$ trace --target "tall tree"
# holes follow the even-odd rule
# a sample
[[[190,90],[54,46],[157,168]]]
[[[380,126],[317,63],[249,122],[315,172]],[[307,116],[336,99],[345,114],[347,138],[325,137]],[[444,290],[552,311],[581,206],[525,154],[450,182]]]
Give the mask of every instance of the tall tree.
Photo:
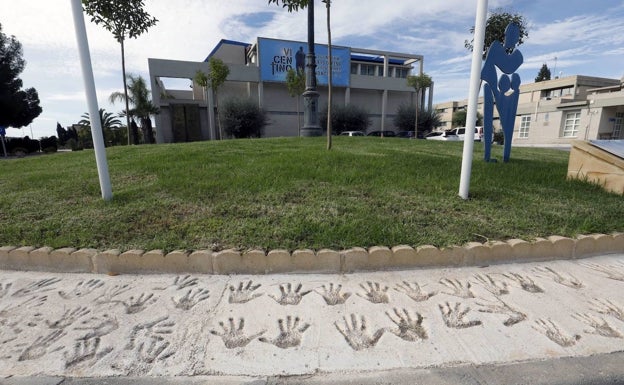
[[[289,13],[290,12],[299,10],[299,8],[303,8],[307,7],[308,3],[309,0],[282,0],[282,5],[284,8],[288,8]],[[274,3],[279,6],[280,2],[280,0],[268,0],[268,4]]]
[[[538,73],[537,77],[535,78],[535,82],[539,82],[549,80],[551,80],[551,72],[549,68],[547,67],[546,63],[544,63]]]
[[[408,76],[407,81],[408,86],[413,87],[416,91],[415,114],[415,120],[414,131],[415,138],[418,138],[418,117],[419,107],[422,97],[422,91],[432,86],[432,79],[428,74],[422,73],[418,75]]]
[[[297,97],[297,119],[299,136],[301,130],[300,107],[300,99],[301,95],[305,90],[305,74],[302,70],[297,71],[294,69],[288,69],[286,76],[286,81],[289,94],[292,97]]]
[[[23,83],[19,76],[24,69],[26,64],[23,58],[23,53],[21,43],[13,36],[8,36],[3,33],[1,23],[0,26],[0,126],[20,128],[29,125],[42,111],[38,94],[35,88],[22,89]]]
[[[486,24],[483,57],[485,59],[487,51],[493,42],[496,41],[503,42],[505,37],[505,30],[509,24],[514,23],[518,25],[520,30],[520,36],[517,46],[521,45],[528,36],[528,23],[524,16],[518,13],[511,13],[500,8],[492,12],[488,18]],[[469,41],[465,39],[465,47],[472,52],[474,45],[474,38]],[[475,28],[473,25],[470,30],[470,34],[474,34]]]
[[[122,125],[121,121],[112,112],[106,112],[104,108],[100,108],[98,112],[105,143],[114,144],[118,144],[113,139],[114,134]],[[89,113],[85,112],[81,117],[82,119],[77,123],[85,128],[76,135],[77,140],[81,142],[81,146],[85,148],[91,148],[93,145],[91,141],[91,135],[87,133],[91,131],[91,122]]]
[[[455,111],[452,115],[452,119],[451,123],[453,128],[458,127],[465,127],[467,123],[466,120],[467,114],[467,110],[465,109]],[[476,126],[482,126],[483,124],[483,115],[479,112],[477,112],[477,117]]]
[[[154,143],[154,138],[152,130],[151,115],[159,114],[159,109],[154,105],[150,99],[150,91],[147,87],[145,79],[143,77],[130,74],[127,76],[128,90],[127,94],[119,92],[115,92],[110,95],[109,100],[112,104],[118,101],[126,101],[126,96],[133,107],[129,111],[130,117],[136,117],[139,121],[145,143]]]
[[[125,49],[124,43],[127,38],[136,38],[147,31],[151,27],[155,25],[158,20],[144,11],[144,4],[143,0],[82,0],[83,8],[86,14],[91,17],[91,21],[98,25],[103,25],[105,29],[112,33],[114,37],[120,45],[121,49],[122,67],[122,74],[126,105],[126,111],[129,111],[129,101],[127,93],[127,88],[125,62]],[[126,113],[126,118],[128,133],[128,144],[130,144],[130,137],[129,133],[130,125],[130,116]]]

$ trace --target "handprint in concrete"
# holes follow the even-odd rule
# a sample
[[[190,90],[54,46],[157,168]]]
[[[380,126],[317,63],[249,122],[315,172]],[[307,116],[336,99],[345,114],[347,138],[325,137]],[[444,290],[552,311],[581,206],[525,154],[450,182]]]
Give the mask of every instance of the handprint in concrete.
[[[168,320],[169,316],[164,316],[152,321],[139,324],[134,326],[128,340],[128,343],[125,348],[127,350],[135,349],[135,346],[143,344],[145,341],[153,336],[158,336],[162,338],[173,333],[173,328],[176,322]]]
[[[535,273],[542,276],[551,278],[555,282],[564,286],[574,289],[579,289],[584,287],[583,283],[571,274],[564,274],[560,273],[549,267],[545,266],[541,267],[535,267],[534,270]]]
[[[34,342],[24,349],[18,358],[18,361],[21,361],[37,359],[42,357],[48,353],[48,349],[55,343],[67,334],[61,329],[57,329],[47,335],[43,336],[39,336]],[[52,350],[55,351],[63,348],[62,347]]]
[[[119,301],[125,308],[126,314],[135,314],[140,312],[146,309],[150,305],[156,302],[156,298],[152,299],[154,295],[153,293],[143,293],[138,297],[131,296],[127,301]]]
[[[452,306],[447,302],[443,304],[439,304],[439,308],[441,312],[443,320],[447,327],[451,328],[455,328],[459,329],[472,327],[477,326],[483,323],[479,320],[472,320],[468,321],[464,319],[466,315],[470,312],[471,308],[466,306],[462,311],[462,304],[458,302],[453,306]]]
[[[413,319],[412,317],[407,309],[402,309],[402,312],[395,308],[393,310],[394,316],[386,311],[386,314],[395,325],[397,325],[398,329],[389,329],[389,331],[404,340],[412,342],[413,341],[424,340],[428,338],[427,332],[426,331],[422,324],[423,320],[423,316],[416,311]]]
[[[473,298],[475,297],[471,290],[471,282],[467,281],[463,283],[457,279],[442,278],[439,282],[451,290],[451,292],[443,292],[446,294],[462,298]]]
[[[335,327],[343,336],[351,348],[357,351],[365,349],[376,345],[379,340],[385,331],[385,329],[381,328],[371,335],[368,331],[366,318],[362,315],[359,322],[356,314],[351,314],[350,321],[345,317],[343,317],[344,321],[344,327],[341,327],[338,322],[334,322]]]
[[[0,299],[6,296],[9,292],[11,288],[12,284],[11,282],[7,283],[4,283],[4,284],[0,282]]]
[[[72,299],[80,298],[89,294],[97,289],[101,288],[104,284],[103,280],[97,279],[88,279],[90,280],[82,281],[78,282],[72,290],[68,292],[62,291],[58,291],[58,293],[61,298],[69,300]]]
[[[601,314],[611,316],[623,322],[624,322],[624,307],[618,305],[612,301],[604,299],[595,299],[591,304],[593,310]]]
[[[231,303],[238,303],[236,304],[246,303],[263,295],[255,291],[262,285],[258,284],[254,285],[252,280],[250,280],[245,284],[242,280],[236,289],[233,285],[229,285],[230,292],[228,302]]]
[[[322,290],[318,289],[314,291],[322,296],[326,303],[331,306],[342,304],[344,304],[349,297],[352,296],[350,292],[341,293],[342,286],[341,284],[333,285],[335,284],[330,282],[328,286],[322,284]]]
[[[184,310],[189,310],[200,302],[205,300],[209,298],[209,289],[201,289],[199,288],[195,290],[190,288],[185,295],[177,299],[171,298],[176,308]]]
[[[486,290],[492,294],[497,297],[509,294],[509,290],[508,283],[504,280],[497,279],[491,274],[476,274],[474,277],[479,284]]]
[[[575,345],[577,341],[581,339],[581,335],[571,335],[563,331],[555,322],[550,319],[536,319],[533,328],[539,332],[544,335],[552,341],[563,347],[569,347]]]
[[[118,303],[122,302],[116,298],[122,294],[132,289],[132,287],[128,284],[119,284],[113,286],[106,290],[104,294],[96,299],[96,304]]]
[[[69,326],[81,318],[89,314],[91,310],[86,307],[78,306],[73,309],[69,309],[65,311],[63,315],[57,320],[53,322],[46,320],[48,327],[52,329],[63,329]]]
[[[602,265],[595,263],[580,263],[580,265],[593,270],[601,273],[605,275],[609,279],[624,282],[624,265],[618,264],[606,265]]]
[[[108,354],[113,350],[113,347],[107,347],[101,350],[99,349],[101,341],[101,337],[95,337],[97,338],[83,339],[76,340],[72,355],[67,352],[64,353],[65,363],[65,368],[68,369],[83,363],[88,363],[90,367],[103,357]]]
[[[480,312],[501,314],[507,317],[502,323],[506,326],[512,326],[526,320],[527,316],[523,313],[501,300],[499,298],[497,303],[491,303],[477,303],[481,308],[477,310]]]
[[[422,302],[427,300],[438,293],[435,291],[427,292],[422,289],[417,282],[411,283],[406,281],[402,281],[404,282],[396,285],[394,289],[397,291],[405,294],[413,300],[417,302]]]
[[[279,285],[280,293],[281,293],[280,297],[273,296],[272,293],[268,295],[281,305],[298,305],[301,301],[303,297],[311,292],[312,290],[302,291],[302,285],[300,282],[293,291],[292,284],[288,283]]]
[[[279,334],[273,339],[262,337],[258,339],[262,342],[271,343],[279,348],[284,349],[300,346],[303,333],[311,326],[307,322],[299,327],[300,317],[293,317],[289,315],[285,319],[278,319]]]
[[[599,318],[587,313],[586,314],[576,313],[573,317],[584,323],[592,329],[585,330],[586,333],[598,335],[605,337],[612,338],[624,338],[624,336],[619,331],[614,328],[603,318]]]
[[[264,334],[267,330],[262,330],[261,332],[251,335],[245,335],[243,330],[245,325],[245,320],[241,316],[237,327],[234,320],[231,316],[228,320],[230,326],[226,326],[224,322],[218,322],[222,329],[222,331],[212,330],[209,332],[212,334],[221,337],[227,349],[231,349],[245,347],[250,342]]]
[[[173,286],[175,286],[176,290],[180,290],[197,285],[198,283],[198,278],[191,277],[190,275],[187,275],[183,276],[177,276],[174,280]]]
[[[76,330],[80,330],[87,331],[87,333],[79,339],[90,339],[95,338],[102,337],[111,333],[119,328],[119,324],[116,318],[112,317],[107,314],[102,314],[104,315],[92,317],[88,319],[81,322],[80,326],[73,328]]]
[[[0,309],[0,317],[9,317],[21,310],[39,307],[45,304],[48,298],[47,296],[34,296],[18,304],[8,305],[2,309]]]
[[[387,293],[388,289],[389,289],[387,285],[382,287],[380,283],[376,282],[367,281],[367,287],[362,284],[359,285],[365,292],[364,294],[358,293],[356,294],[374,304],[389,303],[389,297]]]
[[[61,281],[61,278],[52,277],[54,278],[49,278],[36,281],[18,290],[11,295],[14,297],[21,297],[30,295],[37,294],[48,291],[53,289],[53,285]]]
[[[516,273],[511,273],[507,274],[504,274],[505,277],[518,283],[522,289],[530,293],[542,293],[545,291],[535,283],[529,276],[523,275]]]

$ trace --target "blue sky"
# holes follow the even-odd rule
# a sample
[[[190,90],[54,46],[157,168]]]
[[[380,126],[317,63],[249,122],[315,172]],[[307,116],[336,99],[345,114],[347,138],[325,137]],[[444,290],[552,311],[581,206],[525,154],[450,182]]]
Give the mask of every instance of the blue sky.
[[[362,48],[378,49],[424,55],[425,70],[435,81],[434,102],[467,98],[471,58],[463,43],[471,37],[469,30],[474,23],[477,0],[437,0],[417,3],[412,0],[334,0],[332,7],[332,38],[334,44]],[[532,82],[543,63],[547,63],[554,75],[568,76],[578,74],[620,79],[624,74],[624,2],[620,0],[489,0],[489,11],[499,8],[523,14],[529,22],[529,37],[521,48],[525,61],[519,72],[524,83]],[[254,43],[256,36],[306,41],[306,12],[290,14],[280,7],[267,5],[267,0],[179,0],[174,2],[162,0],[145,0],[146,10],[159,19],[159,23],[140,38],[128,41],[126,47],[128,72],[148,77],[147,57],[201,61],[222,38]],[[65,127],[79,121],[82,114],[87,111],[69,0],[0,0],[0,23],[5,34],[14,35],[22,44],[27,65],[22,77],[25,87],[34,87],[38,90],[44,112],[30,126],[20,130],[9,129],[8,136],[32,135],[36,137],[54,135],[57,120]],[[86,20],[100,107],[116,113],[122,110],[121,104],[110,105],[107,100],[110,93],[122,90],[120,49],[110,33]],[[316,0],[316,37],[318,43],[327,42],[325,5]]]

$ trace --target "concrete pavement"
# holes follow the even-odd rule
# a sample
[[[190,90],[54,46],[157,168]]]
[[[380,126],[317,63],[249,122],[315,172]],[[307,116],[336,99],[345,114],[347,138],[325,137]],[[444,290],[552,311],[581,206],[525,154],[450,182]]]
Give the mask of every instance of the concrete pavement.
[[[624,383],[624,302],[624,253],[582,259],[493,265],[486,267],[441,268],[343,274],[207,275],[111,275],[0,271],[0,384],[142,384],[188,383],[195,384],[294,384],[341,383],[384,384],[419,383],[434,384],[557,383],[588,384]]]

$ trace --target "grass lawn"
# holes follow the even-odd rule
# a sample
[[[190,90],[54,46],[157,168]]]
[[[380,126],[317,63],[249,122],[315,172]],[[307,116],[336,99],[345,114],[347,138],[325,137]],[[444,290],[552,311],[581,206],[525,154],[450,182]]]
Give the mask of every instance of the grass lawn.
[[[515,238],[529,239],[551,235],[574,236],[581,233],[624,231],[624,199],[589,183],[566,180],[568,151],[514,147],[510,163],[483,163],[481,144],[476,144],[471,183],[471,199],[465,202],[457,196],[463,144],[387,138],[335,137],[333,151],[325,151],[325,138],[291,138],[229,141],[107,148],[114,198],[107,204],[101,198],[93,151],[63,153],[0,161],[0,245],[33,246],[145,249],[262,248],[311,249],[431,244],[439,246]],[[501,145],[493,149],[493,157],[502,158]]]

